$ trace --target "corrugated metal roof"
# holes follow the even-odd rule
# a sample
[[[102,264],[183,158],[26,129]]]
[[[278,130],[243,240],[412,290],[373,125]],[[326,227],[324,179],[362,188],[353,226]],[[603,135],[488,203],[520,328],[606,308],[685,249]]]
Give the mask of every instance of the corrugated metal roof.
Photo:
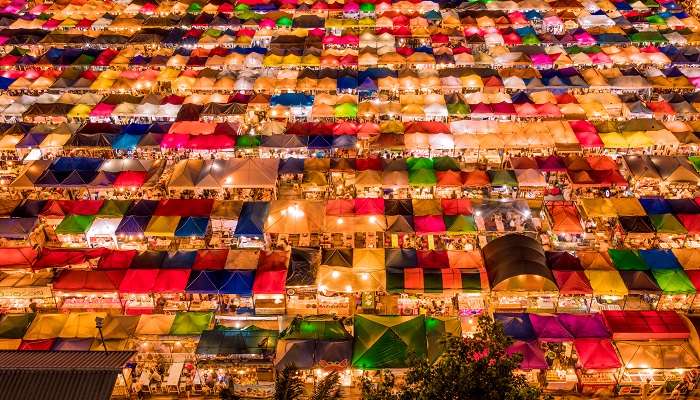
[[[0,400],[99,400],[108,400],[111,396],[118,372],[114,371],[84,371],[58,369],[50,370],[30,370],[26,369],[12,370],[0,370]]]
[[[120,371],[121,369],[135,353],[131,351],[112,351],[108,352],[96,351],[0,351],[0,371],[15,370],[61,370],[59,369],[102,371]]]
[[[0,351],[0,400],[75,400],[79,399],[106,400],[110,398],[118,374],[135,352],[127,351],[122,352],[78,351]]]

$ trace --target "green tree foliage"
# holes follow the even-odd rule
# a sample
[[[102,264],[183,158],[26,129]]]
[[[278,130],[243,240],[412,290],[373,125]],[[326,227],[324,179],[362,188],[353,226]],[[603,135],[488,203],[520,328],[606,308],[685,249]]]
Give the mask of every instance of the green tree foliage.
[[[340,376],[336,371],[332,371],[318,382],[309,400],[336,400],[342,398],[342,393],[340,385]]]
[[[363,399],[370,400],[479,400],[483,399],[500,400],[538,400],[542,394],[540,390],[529,385],[524,377],[514,373],[522,359],[522,355],[509,355],[505,352],[513,340],[505,335],[502,325],[495,322],[488,316],[481,316],[478,322],[478,330],[473,336],[465,339],[453,337],[446,338],[446,352],[433,363],[423,360],[415,360],[410,363],[410,368],[405,377],[405,383],[397,386],[391,373],[382,371],[375,382],[363,381]]]
[[[292,365],[287,365],[282,371],[277,374],[275,381],[275,391],[274,400],[300,400],[304,394],[304,385],[296,366]]]

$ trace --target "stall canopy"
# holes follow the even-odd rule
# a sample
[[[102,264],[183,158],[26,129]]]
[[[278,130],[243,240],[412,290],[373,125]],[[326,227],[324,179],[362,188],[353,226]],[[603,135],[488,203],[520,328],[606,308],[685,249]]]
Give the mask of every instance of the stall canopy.
[[[700,362],[687,341],[681,341],[667,340],[650,342],[642,341],[616,341],[615,346],[618,351],[624,367],[628,369],[692,369],[700,366]]]
[[[213,318],[213,313],[203,312],[177,312],[175,315],[169,334],[178,336],[183,335],[200,335],[204,330],[208,328]]]
[[[203,331],[197,346],[196,354],[200,355],[225,357],[228,356],[262,356],[269,359],[274,353],[277,341],[278,333],[276,330],[263,329],[252,325],[247,327],[239,329],[219,327],[213,330],[207,330]]]
[[[603,311],[602,313],[607,325],[612,333],[612,338],[616,340],[651,340],[658,339],[662,340],[685,339],[689,338],[689,330],[685,323],[675,311]]]
[[[354,326],[353,367],[364,369],[405,368],[409,354],[422,358],[427,356],[425,322],[423,316],[413,317],[362,315],[357,315],[355,319]]]
[[[558,291],[551,270],[547,267],[544,249],[538,241],[527,236],[516,234],[511,234],[496,239],[487,244],[483,249],[486,270],[492,290],[499,291]]]
[[[605,370],[620,368],[622,365],[617,355],[615,348],[609,339],[576,339],[573,343],[579,358],[578,362],[583,369],[600,370]]]
[[[545,359],[545,356],[537,341],[517,341],[507,348],[507,354],[512,355],[517,354],[521,355],[522,359],[519,366],[520,370],[540,370],[547,369],[548,365]]]

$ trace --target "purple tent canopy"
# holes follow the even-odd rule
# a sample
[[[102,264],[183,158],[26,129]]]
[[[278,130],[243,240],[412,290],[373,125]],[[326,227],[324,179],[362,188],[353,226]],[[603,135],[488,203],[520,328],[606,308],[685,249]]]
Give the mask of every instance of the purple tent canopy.
[[[57,339],[52,348],[52,351],[85,351],[90,350],[93,342],[92,338],[87,339]]]
[[[524,357],[520,365],[520,369],[524,370],[543,369],[547,369],[548,367],[543,352],[539,347],[536,341],[531,341],[527,342],[523,341],[517,341],[506,350],[509,355],[520,353]]]
[[[565,171],[566,167],[560,157],[553,155],[545,157],[538,156],[536,159],[539,169],[543,171]]]
[[[562,326],[557,317],[553,315],[546,315],[530,314],[530,320],[537,338],[540,340],[551,342],[565,341],[569,341],[573,339],[573,337],[564,326]]]
[[[143,235],[146,228],[150,220],[151,216],[125,216],[120,222],[115,232],[118,235]]]
[[[15,239],[22,240],[27,238],[34,229],[37,223],[37,217],[30,217],[28,218],[0,218],[0,237],[8,239]]]
[[[572,334],[574,338],[610,338],[611,335],[604,322],[601,314],[568,314],[565,313],[557,315],[557,318],[563,327]]]

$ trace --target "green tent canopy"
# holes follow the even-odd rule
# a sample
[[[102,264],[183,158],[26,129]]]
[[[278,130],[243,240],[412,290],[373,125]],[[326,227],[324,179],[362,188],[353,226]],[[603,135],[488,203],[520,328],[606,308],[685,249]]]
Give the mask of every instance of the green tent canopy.
[[[437,178],[434,170],[430,169],[416,169],[414,170],[409,170],[409,184],[413,186],[434,186],[437,182]]]
[[[371,3],[362,3],[360,6],[360,11],[367,13],[374,12],[375,10],[375,5]]]
[[[287,27],[291,28],[293,24],[293,22],[291,18],[285,16],[278,19],[277,18],[276,25],[279,26]]]
[[[473,216],[459,215],[454,216],[445,216],[443,217],[445,224],[448,233],[452,233],[456,234],[476,232],[477,230]]]
[[[447,104],[447,108],[449,115],[467,115],[470,111],[469,106],[466,104],[462,102],[457,102],[459,103],[449,103]]]
[[[409,170],[428,169],[434,169],[434,160],[430,158],[424,157],[411,157],[406,160],[406,164]]]
[[[677,220],[673,214],[656,214],[652,215],[648,215],[657,233],[672,234],[686,234],[687,232],[686,228]]]
[[[124,216],[132,202],[131,200],[105,200],[96,216],[115,217],[119,217]]]
[[[213,330],[207,330],[203,331],[195,353],[201,355],[214,355],[219,356],[242,355],[260,355],[271,356],[274,352],[278,336],[278,332],[274,330],[263,329],[255,326],[251,326],[241,329],[218,327]]]
[[[260,137],[253,135],[242,135],[236,137],[236,148],[250,148],[259,147],[261,143]]]
[[[437,317],[427,316],[425,319],[425,326],[427,342],[428,357],[431,362],[436,360],[445,350],[445,345],[444,340],[449,336],[461,337],[461,325],[460,320],[456,317]]]
[[[24,314],[6,314],[0,321],[0,339],[22,339],[33,320],[35,316],[34,312]]]
[[[678,294],[692,294],[696,293],[696,289],[683,269],[660,269],[651,271],[654,277],[662,290],[664,294],[669,294],[673,295]]]
[[[513,170],[489,170],[487,172],[489,176],[492,186],[505,186],[514,187],[518,186],[517,179]]]
[[[700,172],[700,156],[689,156],[688,159],[695,169]]]
[[[341,321],[338,320],[312,316],[303,318],[299,317],[295,318],[291,323],[280,335],[280,339],[300,339],[333,340],[350,340],[352,337],[345,329]]]
[[[55,231],[58,234],[83,234],[89,229],[93,222],[96,217],[95,216],[81,215],[76,215],[73,214],[66,216],[56,228]]]
[[[636,250],[626,249],[609,249],[608,253],[615,267],[619,270],[648,270],[649,268]]]
[[[425,319],[422,315],[414,317],[399,316],[356,315],[354,323],[354,333],[355,337],[353,349],[352,367],[363,369],[403,368],[407,367],[407,360],[410,355],[420,358],[425,358],[427,354]]]
[[[356,118],[358,110],[357,104],[351,103],[341,103],[343,104],[336,105],[334,109],[334,114],[336,118]]]
[[[197,14],[201,13],[202,11],[202,7],[200,4],[196,3],[191,3],[187,10],[188,13]]]
[[[171,335],[200,335],[204,330],[208,328],[214,314],[210,312],[178,312],[175,316],[174,320],[169,333]]]
[[[433,168],[437,171],[460,171],[461,169],[456,160],[451,157],[443,156],[445,157],[438,157],[434,158],[433,163]]]

